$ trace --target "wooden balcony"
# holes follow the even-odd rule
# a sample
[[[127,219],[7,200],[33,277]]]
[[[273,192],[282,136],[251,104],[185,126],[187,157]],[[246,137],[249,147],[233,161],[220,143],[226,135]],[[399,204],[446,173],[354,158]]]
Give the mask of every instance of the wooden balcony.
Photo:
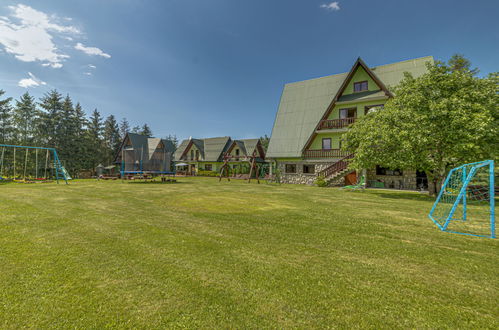
[[[340,149],[308,149],[310,150],[305,150],[303,154],[304,158],[340,158],[344,157],[348,155],[348,152],[343,151]]]
[[[333,129],[338,129],[345,128],[352,124],[356,121],[357,117],[352,117],[348,118],[338,119],[327,120],[323,120],[320,122],[318,130]]]

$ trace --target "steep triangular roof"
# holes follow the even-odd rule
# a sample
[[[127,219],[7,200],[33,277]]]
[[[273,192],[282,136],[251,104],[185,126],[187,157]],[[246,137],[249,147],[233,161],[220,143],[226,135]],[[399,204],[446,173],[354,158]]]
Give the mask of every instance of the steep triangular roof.
[[[214,137],[216,138],[196,139],[189,139],[182,141],[182,142],[176,152],[175,155],[176,160],[178,161],[188,153],[192,145],[195,145],[198,150],[200,150],[201,156],[204,161],[220,161],[223,154],[229,146],[231,141],[230,137]]]
[[[433,56],[419,58],[370,68],[359,58],[348,73],[342,73],[315,79],[286,84],[283,91],[273,128],[267,153],[267,157],[275,158],[282,157],[301,157],[302,151],[310,137],[336,97],[341,95],[340,90],[344,90],[350,75],[359,66],[366,67],[373,76],[373,80],[381,82],[380,86],[396,86],[403,77],[403,72],[408,72],[417,77],[426,72],[426,62],[433,62]],[[367,95],[358,93],[355,97],[367,97]],[[385,91],[381,90],[381,95],[385,95]]]
[[[129,144],[134,153],[136,158],[139,159],[149,160],[157,149],[161,142],[163,149],[167,152],[174,153],[175,148],[172,142],[164,139],[156,138],[134,133],[127,133],[122,141],[118,152],[115,157],[115,163],[121,156],[121,151],[125,146],[125,145]]]

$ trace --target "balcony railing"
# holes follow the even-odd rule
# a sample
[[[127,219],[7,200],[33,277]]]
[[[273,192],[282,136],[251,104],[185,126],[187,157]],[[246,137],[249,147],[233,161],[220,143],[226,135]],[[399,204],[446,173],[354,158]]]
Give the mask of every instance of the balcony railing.
[[[321,121],[318,129],[320,130],[327,129],[338,129],[347,127],[352,124],[356,121],[356,117],[351,117],[349,118],[337,119],[327,120],[323,120]]]
[[[303,156],[306,158],[335,158],[344,157],[348,155],[348,152],[343,151],[340,149],[308,149],[310,150],[305,150]]]

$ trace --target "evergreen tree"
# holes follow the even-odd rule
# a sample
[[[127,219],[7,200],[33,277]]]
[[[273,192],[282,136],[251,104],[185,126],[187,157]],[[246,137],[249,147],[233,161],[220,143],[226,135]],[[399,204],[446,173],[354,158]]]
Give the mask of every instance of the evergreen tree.
[[[77,168],[77,163],[78,161],[74,150],[77,149],[77,143],[76,138],[78,133],[77,124],[74,120],[74,111],[73,102],[68,94],[64,99],[62,105],[62,109],[58,129],[58,150],[59,156],[67,170],[74,176]]]
[[[81,103],[77,103],[74,108],[74,111],[72,117],[73,127],[75,134],[74,138],[75,146],[73,152],[73,157],[75,161],[74,173],[77,178],[78,172],[83,169],[87,169],[91,167],[89,159],[90,155],[89,154],[90,150],[87,145],[88,140],[87,138],[86,131],[87,121],[85,113],[80,104]]]
[[[140,126],[135,126],[131,129],[131,133],[137,134],[141,134],[141,130]]]
[[[5,144],[11,142],[13,128],[12,125],[12,108],[10,103],[12,99],[9,97],[0,101],[0,143]],[[2,90],[0,90],[0,98],[5,92]]]
[[[471,61],[463,56],[462,54],[455,54],[448,60],[448,65],[451,71],[458,71],[470,73],[472,75],[476,75],[479,71],[477,68],[471,69]]]
[[[120,138],[123,139],[126,135],[131,130],[130,125],[127,119],[125,118],[124,117],[120,123],[119,128]]]
[[[23,145],[29,145],[34,143],[35,124],[38,113],[37,112],[35,100],[28,92],[25,92],[16,103],[13,114],[13,121],[15,128],[16,143]]]
[[[171,141],[175,148],[176,150],[178,147],[179,141],[176,135],[174,133],[173,135],[169,134],[165,139],[166,140]]]
[[[62,95],[54,89],[44,95],[41,99],[40,106],[43,110],[40,114],[40,124],[38,127],[38,131],[41,141],[45,146],[58,148],[58,145],[62,137],[61,128],[61,124],[60,122],[63,114]]]
[[[269,141],[270,143],[270,139],[266,134],[262,137],[260,137],[260,140],[265,151],[266,150],[268,149]]]
[[[103,133],[106,157],[105,158],[106,164],[112,164],[112,163],[120,145],[121,141],[120,133],[118,124],[114,116],[115,115],[109,115],[104,123],[104,129]]]
[[[141,129],[140,132],[140,134],[148,137],[152,137],[153,135],[153,134],[150,128],[147,124],[144,124]]]
[[[103,138],[102,140],[103,127],[102,118],[100,114],[97,109],[95,109],[88,121],[87,131],[87,141],[86,146],[88,149],[88,165],[93,171],[103,160],[104,153],[103,152]]]

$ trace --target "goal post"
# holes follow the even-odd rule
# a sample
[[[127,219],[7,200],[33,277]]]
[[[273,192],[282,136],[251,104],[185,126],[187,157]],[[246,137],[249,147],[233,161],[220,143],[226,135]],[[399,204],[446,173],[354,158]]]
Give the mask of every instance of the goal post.
[[[466,164],[460,166],[452,169],[449,173],[429,214],[429,218],[443,231],[481,237],[495,238],[495,193],[494,160],[484,161]]]

